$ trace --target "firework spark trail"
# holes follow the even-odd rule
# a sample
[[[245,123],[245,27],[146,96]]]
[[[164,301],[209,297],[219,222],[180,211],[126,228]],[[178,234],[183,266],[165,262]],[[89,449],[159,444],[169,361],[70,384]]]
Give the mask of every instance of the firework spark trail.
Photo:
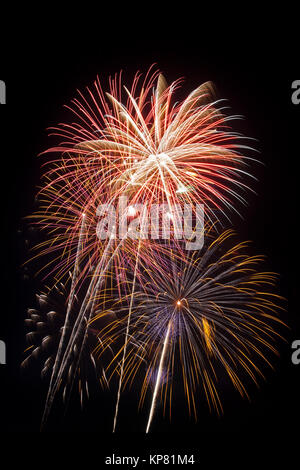
[[[85,226],[85,214],[83,213],[78,241],[74,266],[70,291],[70,295],[68,301],[65,323],[64,324],[60,341],[50,381],[46,402],[47,403],[50,398],[53,382],[54,384],[55,380],[64,346],[69,325],[70,314],[72,306],[75,293],[76,279],[78,274],[79,266],[79,259],[82,246],[83,239]],[[41,428],[42,428],[47,418],[46,406],[44,412],[42,419]]]
[[[124,238],[120,241],[108,260],[109,250],[114,242],[113,238],[110,239],[96,268],[79,312],[72,331],[58,370],[56,380],[52,384],[52,388],[49,388],[48,396],[46,401],[44,415],[42,423],[44,425],[48,416],[56,393],[59,387],[61,380],[68,365],[68,361],[73,348],[80,335],[82,326],[85,320],[85,323],[83,338],[81,342],[79,355],[77,361],[77,366],[80,360],[81,353],[83,349],[86,337],[87,328],[92,314],[96,299],[97,292],[99,291],[104,280],[104,276],[118,252],[124,243],[128,234],[128,231]],[[86,312],[89,312],[87,318],[86,316]],[[141,240],[140,239],[139,245],[140,247]],[[74,375],[76,371],[74,368]]]
[[[134,272],[133,284],[131,293],[131,297],[129,309],[128,316],[123,353],[120,378],[119,381],[118,395],[114,420],[114,424],[113,433],[115,430],[117,420],[121,390],[125,361],[127,346],[129,342],[129,333],[130,321],[133,303],[134,294],[136,278],[138,271],[138,267],[140,255],[140,250],[142,241],[140,238],[138,245],[137,255],[136,260]],[[73,380],[72,383],[74,382],[76,369],[77,369],[87,336],[87,328],[89,324],[92,313],[95,305],[96,299],[96,294],[100,289],[103,281],[103,277],[104,273],[108,270],[110,265],[124,241],[122,240],[107,263],[107,264],[103,271],[99,276],[98,281],[94,290],[94,295],[91,296],[92,300],[91,306],[89,310],[89,315],[86,321],[86,327],[83,338],[79,355],[78,354],[77,364],[74,370]],[[141,224],[142,228],[148,212],[144,211]],[[76,342],[76,338],[74,338],[74,343]],[[87,304],[86,311],[88,307]],[[128,234],[128,231],[125,238]]]
[[[56,380],[52,382],[52,387],[49,388],[48,396],[46,401],[43,420],[44,425],[49,414],[55,395],[60,384],[61,379],[68,365],[69,356],[80,333],[80,329],[84,320],[86,312],[91,304],[91,298],[94,297],[104,279],[103,276],[109,267],[110,264],[117,252],[124,240],[122,240],[112,255],[105,268],[101,272],[101,267],[105,261],[104,259],[113,241],[111,238],[96,269],[86,293],[72,331],[58,370]],[[99,277],[98,282],[96,282],[97,276]],[[86,322],[86,329],[88,325],[88,321]],[[92,313],[90,309],[90,315]]]
[[[117,398],[114,417],[113,426],[113,433],[115,432],[117,421],[121,391],[122,384],[124,371],[124,367],[127,349],[127,345],[129,340],[129,332],[131,316],[135,286],[136,280],[137,271],[139,260],[141,240],[139,240],[138,248],[135,267],[134,272],[133,282],[129,309],[126,329],[125,336],[125,340],[123,353],[121,365],[120,375],[118,387]]]
[[[171,326],[171,320],[170,320],[167,328],[166,335],[164,340],[162,352],[159,364],[158,373],[154,390],[152,400],[149,416],[147,425],[146,430],[146,435],[149,431],[155,410],[156,401],[158,392],[160,386],[160,382],[162,373],[162,370],[164,363],[169,338]]]
[[[125,336],[125,340],[123,354],[122,358],[120,375],[118,387],[117,398],[114,417],[113,426],[113,432],[115,432],[117,421],[119,406],[124,370],[124,368],[126,355],[129,338],[129,332],[131,316],[136,279],[140,254],[141,243],[141,239],[139,239],[138,247],[134,272],[133,282],[131,294],[129,310],[126,329]],[[144,207],[141,224],[141,233],[144,229],[144,224],[146,220],[147,216],[147,212]]]

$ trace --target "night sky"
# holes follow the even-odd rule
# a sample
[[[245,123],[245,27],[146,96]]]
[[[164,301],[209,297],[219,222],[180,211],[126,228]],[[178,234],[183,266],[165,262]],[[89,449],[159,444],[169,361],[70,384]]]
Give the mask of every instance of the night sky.
[[[151,64],[156,63],[169,82],[181,77],[186,78],[181,93],[186,95],[203,82],[211,79],[215,84],[219,97],[228,99],[231,113],[244,115],[243,120],[235,122],[235,130],[258,140],[254,145],[259,151],[259,159],[265,164],[255,166],[254,172],[259,181],[253,186],[258,195],[249,195],[249,207],[243,209],[244,220],[232,218],[240,240],[252,239],[254,252],[266,254],[268,268],[280,274],[279,293],[289,299],[289,310],[281,315],[291,329],[283,331],[287,342],[278,342],[280,358],[274,360],[275,371],[266,371],[267,380],[257,389],[249,384],[251,402],[242,400],[232,388],[225,389],[223,394],[224,416],[220,418],[209,413],[205,400],[200,394],[198,423],[189,417],[184,400],[177,399],[171,423],[159,410],[153,424],[153,439],[161,440],[159,433],[164,433],[166,443],[173,433],[193,433],[194,440],[207,434],[256,432],[273,433],[285,429],[294,430],[299,422],[299,381],[300,367],[291,363],[291,342],[300,338],[298,295],[298,278],[292,274],[288,281],[288,259],[292,259],[293,273],[298,260],[298,184],[296,180],[299,156],[296,141],[300,117],[300,107],[291,103],[291,82],[300,77],[300,69],[291,61],[287,61],[284,48],[278,48],[268,35],[254,38],[242,29],[231,37],[221,30],[219,40],[210,40],[193,29],[186,28],[182,37],[169,33],[159,35],[150,31],[143,41],[142,30],[136,35],[128,26],[123,28],[110,25],[77,37],[75,25],[67,35],[61,23],[44,33],[41,26],[27,34],[24,25],[18,41],[5,55],[0,70],[0,79],[7,83],[7,104],[0,107],[1,137],[2,263],[1,275],[2,299],[0,337],[7,345],[7,365],[0,365],[1,393],[1,422],[4,432],[38,432],[46,391],[46,384],[42,382],[35,370],[23,375],[19,372],[25,346],[24,320],[27,307],[34,306],[34,265],[26,271],[22,266],[28,255],[26,239],[30,237],[23,218],[34,210],[34,199],[41,172],[38,154],[49,146],[46,128],[71,116],[62,106],[70,101],[78,90],[91,84],[98,74],[105,87],[109,75],[123,70],[124,81],[130,83],[136,70],[146,72]],[[58,399],[46,431],[51,432],[97,432],[109,435],[113,416],[114,395],[105,394],[93,389],[91,399],[82,412],[75,393],[66,415]],[[122,397],[120,407],[120,432],[143,432],[148,409],[138,414],[136,395],[128,393]],[[113,26],[118,31],[112,35]]]

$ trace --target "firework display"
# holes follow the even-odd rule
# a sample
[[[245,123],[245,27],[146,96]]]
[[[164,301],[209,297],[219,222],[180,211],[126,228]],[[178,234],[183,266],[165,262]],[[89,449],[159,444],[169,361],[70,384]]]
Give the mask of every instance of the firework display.
[[[48,379],[49,384],[42,424],[45,425],[59,389],[68,400],[76,382],[82,400],[89,395],[89,381],[92,375],[115,395],[115,410],[112,419],[112,432],[117,430],[122,392],[139,378],[139,406],[149,407],[145,433],[153,428],[153,418],[160,402],[171,417],[174,378],[181,385],[189,413],[197,417],[197,403],[203,396],[211,410],[222,413],[221,388],[223,375],[243,397],[249,397],[243,378],[250,378],[257,386],[264,375],[264,366],[272,367],[272,355],[276,353],[281,298],[274,289],[276,274],[262,269],[263,256],[248,255],[248,242],[238,242],[231,228],[231,214],[238,213],[247,204],[246,195],[251,189],[251,164],[255,160],[245,154],[252,151],[242,136],[232,131],[231,122],[239,116],[227,116],[223,100],[218,100],[212,82],[204,83],[182,100],[177,99],[183,80],[178,80],[168,85],[163,75],[151,67],[146,75],[136,74],[130,88],[123,85],[122,73],[109,81],[109,92],[104,93],[99,79],[68,106],[74,117],[74,122],[60,124],[50,130],[61,142],[46,152],[42,184],[37,196],[38,208],[30,218],[32,224],[39,228],[42,240],[35,246],[31,260],[43,260],[39,274],[49,287],[37,295],[37,307],[28,309],[29,345],[23,365],[25,369],[33,361],[40,361],[42,375]]]

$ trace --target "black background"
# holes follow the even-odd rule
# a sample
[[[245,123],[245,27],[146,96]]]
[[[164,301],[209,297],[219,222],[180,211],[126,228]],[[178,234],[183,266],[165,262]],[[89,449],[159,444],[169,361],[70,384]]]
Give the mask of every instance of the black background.
[[[284,434],[296,432],[299,421],[299,381],[300,367],[291,363],[291,344],[294,339],[300,339],[297,274],[298,252],[298,166],[299,152],[296,145],[300,115],[300,105],[296,106],[291,103],[291,82],[300,78],[300,71],[295,60],[296,48],[294,41],[278,39],[278,29],[257,29],[257,23],[246,29],[241,27],[229,36],[226,25],[223,30],[213,27],[202,30],[200,22],[187,26],[165,29],[163,22],[135,29],[134,21],[103,21],[98,28],[96,21],[83,29],[81,22],[69,23],[67,31],[58,14],[48,29],[43,32],[43,24],[25,23],[7,34],[11,45],[3,51],[0,79],[5,80],[7,87],[7,104],[0,107],[1,131],[1,199],[2,203],[1,298],[0,338],[7,344],[7,366],[0,366],[1,392],[1,424],[3,432],[38,432],[46,388],[35,376],[21,376],[19,368],[25,346],[23,322],[28,304],[33,298],[29,281],[24,280],[24,271],[21,265],[27,257],[22,233],[17,234],[24,225],[21,219],[33,210],[34,197],[41,172],[38,154],[49,146],[46,128],[68,117],[62,106],[70,101],[78,90],[91,84],[98,73],[105,88],[108,76],[122,70],[129,84],[136,70],[145,72],[154,61],[169,81],[185,76],[184,90],[186,94],[206,80],[214,81],[220,98],[227,98],[233,114],[242,114],[246,118],[235,125],[238,130],[258,140],[256,146],[265,165],[254,168],[259,181],[255,187],[258,196],[249,196],[249,207],[243,211],[245,220],[233,220],[240,239],[251,239],[256,252],[267,254],[269,267],[280,274],[280,293],[290,299],[289,311],[282,316],[291,328],[285,332],[286,342],[278,345],[282,357],[275,362],[275,371],[267,374],[267,380],[259,390],[251,389],[251,403],[241,400],[236,393],[225,393],[225,414],[220,419],[209,414],[204,399],[200,404],[200,415],[197,423],[189,419],[185,406],[178,402],[171,423],[158,414],[153,425],[153,434],[144,441],[144,435],[138,437],[140,444],[166,445],[173,433],[191,433],[194,440],[210,434],[246,433]],[[61,406],[57,405],[46,432],[96,432],[110,434],[114,397],[99,393],[93,396],[82,412],[75,397],[65,418]],[[129,395],[121,400],[120,433],[143,432],[146,414],[138,413],[136,400]],[[288,259],[291,260],[292,272],[288,283]]]

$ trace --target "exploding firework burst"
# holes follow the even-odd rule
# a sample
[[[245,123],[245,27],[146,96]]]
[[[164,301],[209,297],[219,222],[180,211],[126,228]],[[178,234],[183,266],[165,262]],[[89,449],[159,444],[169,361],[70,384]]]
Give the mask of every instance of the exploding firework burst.
[[[148,387],[152,392],[152,403],[147,428],[148,432],[152,419],[159,390],[163,399],[165,409],[168,397],[171,411],[172,383],[177,358],[181,365],[182,381],[190,413],[197,414],[197,402],[196,393],[201,384],[210,409],[214,408],[218,413],[222,413],[222,404],[218,391],[219,367],[222,366],[233,385],[243,397],[249,397],[242,378],[245,374],[258,385],[259,379],[264,377],[263,370],[266,365],[272,367],[269,355],[276,354],[275,341],[280,336],[275,327],[283,324],[278,315],[282,305],[282,298],[274,293],[276,275],[271,272],[262,272],[258,268],[264,258],[260,256],[249,256],[245,253],[248,243],[231,244],[226,250],[226,246],[234,234],[229,230],[212,241],[209,233],[207,247],[201,254],[197,252],[183,259],[170,249],[169,254],[158,257],[150,266],[140,266],[143,274],[140,278],[141,282],[136,289],[130,332],[135,341],[135,347],[128,353],[124,376],[124,384],[131,383],[138,370],[144,369],[144,380],[141,392],[140,405],[144,402]],[[118,338],[126,320],[121,315],[106,331],[107,337],[99,348],[100,354]],[[108,377],[119,372],[119,364],[117,359],[111,363],[107,372]]]
[[[143,82],[137,73],[130,90],[122,86],[121,75],[110,82],[110,92],[104,94],[98,78],[94,84],[94,90],[87,89],[87,97],[80,93],[79,98],[74,99],[70,107],[77,120],[72,124],[62,124],[52,131],[64,139],[61,145],[50,150],[66,153],[64,159],[60,159],[45,173],[50,182],[42,190],[58,208],[67,207],[69,189],[66,179],[70,186],[73,201],[75,187],[78,200],[87,187],[91,187],[94,197],[90,195],[83,206],[79,203],[80,211],[87,205],[93,204],[100,195],[110,200],[115,195],[127,193],[132,196],[133,201],[147,202],[178,201],[178,194],[188,202],[201,202],[207,205],[207,214],[214,220],[218,220],[222,214],[226,217],[229,210],[236,211],[235,202],[247,202],[241,196],[241,190],[249,189],[243,182],[246,175],[250,177],[247,167],[250,159],[240,152],[250,148],[241,144],[242,137],[230,130],[229,123],[238,116],[226,116],[220,102],[215,99],[213,83],[208,82],[198,87],[182,102],[175,102],[176,92],[180,85],[180,79],[168,86],[163,76],[156,71],[150,76],[150,70]]]
[[[259,259],[249,258],[239,252],[245,245],[237,245],[216,261],[211,260],[227,235],[220,236],[203,254],[188,255],[174,235],[172,241],[154,241],[143,238],[132,239],[127,231],[121,237],[109,236],[103,241],[98,237],[99,206],[113,207],[125,194],[129,205],[128,216],[134,217],[136,203],[152,208],[156,204],[167,204],[171,215],[175,205],[204,205],[211,237],[213,226],[230,220],[230,214],[246,203],[245,194],[250,188],[247,182],[252,177],[248,167],[253,159],[243,154],[251,148],[242,144],[242,137],[232,131],[229,124],[237,116],[226,116],[222,101],[216,99],[211,81],[199,86],[182,101],[175,101],[181,80],[168,84],[162,75],[150,68],[144,79],[137,73],[130,88],[123,86],[121,75],[110,80],[109,92],[104,94],[99,79],[68,106],[75,118],[73,123],[59,125],[51,131],[62,141],[50,150],[59,156],[46,162],[42,186],[38,194],[39,208],[30,219],[46,234],[42,242],[37,245],[35,257],[45,256],[47,260],[41,270],[46,281],[53,281],[47,300],[54,288],[63,283],[65,296],[59,315],[59,330],[55,332],[55,346],[46,364],[51,374],[43,421],[45,423],[57,392],[70,375],[73,383],[80,365],[91,352],[89,338],[94,324],[99,342],[96,349],[101,357],[109,350],[112,355],[108,365],[101,365],[102,381],[107,385],[116,373],[119,381],[114,422],[116,428],[121,389],[132,380],[142,364],[148,363],[141,395],[142,404],[150,382],[155,384],[147,431],[151,422],[159,389],[163,385],[166,397],[171,394],[175,349],[179,348],[184,388],[190,409],[195,410],[195,392],[197,384],[202,382],[209,404],[220,412],[221,403],[214,384],[215,375],[214,360],[220,362],[241,394],[247,394],[236,372],[236,366],[245,370],[253,379],[259,371],[250,358],[249,352],[259,354],[259,343],[272,350],[271,338],[276,334],[268,323],[276,320],[271,313],[276,305],[257,289],[274,278],[270,273],[256,274],[252,267]],[[35,357],[47,342],[35,333],[36,347],[29,350],[29,357]]]
[[[99,79],[95,81],[93,90],[87,89],[86,96],[80,93],[70,107],[75,117],[74,124],[62,124],[53,130],[53,134],[60,136],[63,143],[49,150],[59,152],[59,157],[46,163],[42,186],[38,195],[40,207],[33,217],[35,223],[46,231],[47,239],[37,247],[38,255],[51,253],[47,272],[49,276],[63,277],[71,269],[76,257],[82,221],[82,213],[86,215],[84,232],[86,242],[80,251],[80,257],[85,260],[86,271],[102,259],[105,244],[100,244],[96,236],[98,204],[114,204],[122,194],[128,196],[128,204],[140,203],[149,205],[166,202],[171,208],[176,204],[205,204],[206,217],[214,222],[228,219],[230,211],[237,211],[236,205],[247,201],[241,194],[251,188],[243,182],[245,178],[252,177],[248,169],[251,159],[240,152],[250,148],[242,144],[242,137],[231,131],[229,123],[238,116],[226,116],[220,102],[215,100],[212,82],[208,82],[198,87],[182,102],[176,102],[176,92],[180,85],[180,79],[168,86],[163,76],[157,72],[151,73],[151,68],[143,81],[137,73],[130,90],[122,86],[121,75],[110,81],[110,92],[105,94],[101,87]]]

